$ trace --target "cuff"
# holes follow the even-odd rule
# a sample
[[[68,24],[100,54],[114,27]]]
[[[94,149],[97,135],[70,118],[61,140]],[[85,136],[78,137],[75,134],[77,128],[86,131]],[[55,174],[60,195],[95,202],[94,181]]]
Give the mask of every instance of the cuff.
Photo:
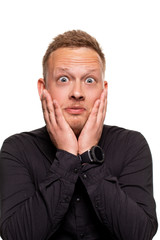
[[[57,150],[56,155],[51,167],[51,171],[55,173],[60,177],[67,179],[69,181],[74,182],[77,180],[78,176],[78,172],[80,171],[81,165],[79,157],[68,152],[63,150]]]

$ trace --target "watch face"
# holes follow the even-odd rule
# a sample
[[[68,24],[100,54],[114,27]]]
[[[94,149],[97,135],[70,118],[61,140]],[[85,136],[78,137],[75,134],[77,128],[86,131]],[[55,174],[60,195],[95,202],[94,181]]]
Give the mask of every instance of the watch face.
[[[102,163],[104,160],[104,154],[102,149],[98,146],[94,146],[92,149],[93,158],[95,162],[97,162]]]
[[[82,154],[80,155],[79,156],[80,160],[82,164],[85,163],[98,163],[100,164],[104,162],[104,154],[102,149],[98,146],[94,146],[89,150],[88,150]]]

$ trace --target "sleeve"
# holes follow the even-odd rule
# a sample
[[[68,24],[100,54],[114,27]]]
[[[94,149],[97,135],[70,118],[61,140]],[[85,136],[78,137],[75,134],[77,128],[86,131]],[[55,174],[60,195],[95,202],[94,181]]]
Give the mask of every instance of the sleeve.
[[[23,160],[24,156],[17,151],[14,141],[7,140],[5,141],[1,150],[0,157],[1,177],[0,175],[1,189],[1,208],[0,229],[1,235],[4,240],[39,240],[48,239],[59,227],[64,216],[67,211],[72,196],[74,191],[75,183],[77,180],[77,174],[75,174],[74,169],[78,167],[78,162],[76,156],[61,150],[57,150],[56,156],[44,180],[36,188],[31,175],[26,167]]]
[[[82,179],[97,215],[105,227],[110,230],[111,234],[113,235],[113,239],[124,240],[151,240],[157,230],[157,221],[155,209],[155,202],[153,197],[152,168],[152,163],[151,154],[147,142],[141,134],[136,132],[129,135],[125,152],[126,152],[124,161],[120,175],[118,177],[111,174],[109,169],[105,169],[104,165],[100,166],[93,166],[87,169],[87,166],[84,166],[84,175]],[[107,157],[104,161],[110,161]],[[124,152],[124,149],[120,150]]]

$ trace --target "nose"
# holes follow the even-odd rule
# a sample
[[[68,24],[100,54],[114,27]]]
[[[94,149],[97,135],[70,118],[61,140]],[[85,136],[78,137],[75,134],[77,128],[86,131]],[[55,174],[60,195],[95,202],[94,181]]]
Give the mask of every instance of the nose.
[[[75,81],[73,84],[72,88],[70,92],[69,98],[75,100],[79,101],[83,101],[85,98],[83,89],[82,84],[80,81]]]

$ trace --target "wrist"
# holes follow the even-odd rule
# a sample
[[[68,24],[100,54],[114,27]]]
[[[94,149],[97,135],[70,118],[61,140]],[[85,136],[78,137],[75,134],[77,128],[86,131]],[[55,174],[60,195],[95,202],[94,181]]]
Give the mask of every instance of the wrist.
[[[80,158],[82,164],[87,163],[95,163],[102,164],[104,161],[104,153],[101,147],[96,145],[94,146],[92,146],[92,148],[86,151],[81,154],[79,154],[79,158]]]
[[[76,156],[78,155],[77,151],[73,150],[75,149],[62,148],[57,148],[60,150],[65,151]]]

